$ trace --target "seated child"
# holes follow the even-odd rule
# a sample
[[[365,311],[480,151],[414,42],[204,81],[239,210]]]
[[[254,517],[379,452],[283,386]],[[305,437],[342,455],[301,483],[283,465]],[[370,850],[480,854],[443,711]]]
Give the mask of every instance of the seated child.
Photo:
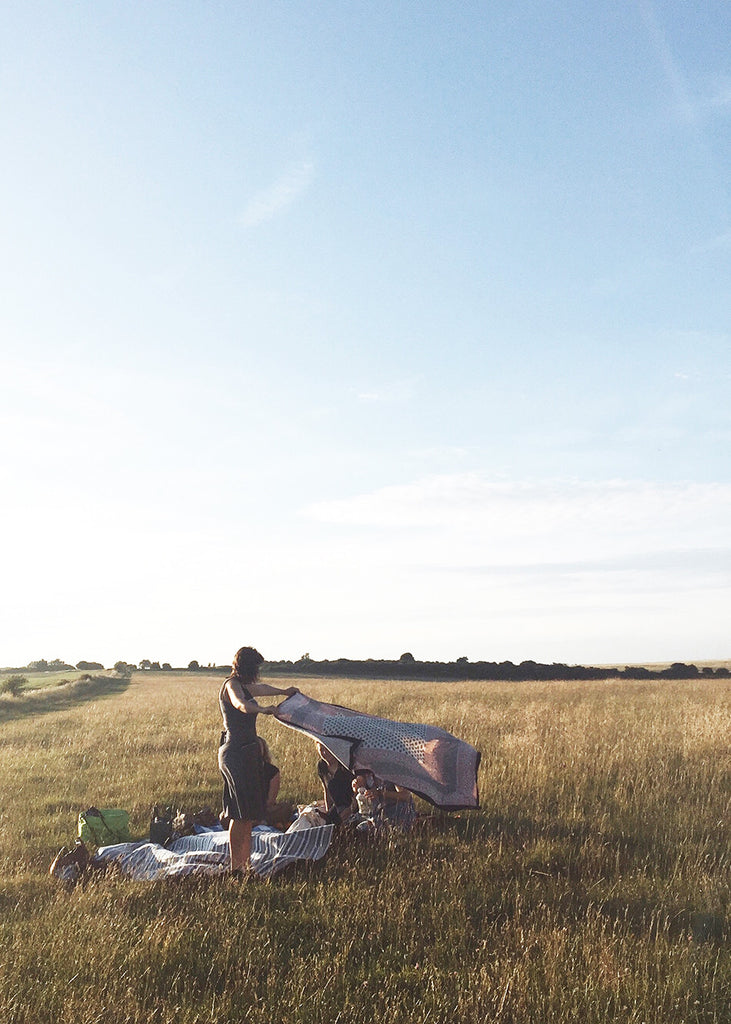
[[[357,773],[351,784],[361,813],[369,814],[376,826],[396,826],[407,830],[416,819],[416,810],[412,794],[407,790],[397,786],[392,782],[381,780],[369,771],[362,771]]]

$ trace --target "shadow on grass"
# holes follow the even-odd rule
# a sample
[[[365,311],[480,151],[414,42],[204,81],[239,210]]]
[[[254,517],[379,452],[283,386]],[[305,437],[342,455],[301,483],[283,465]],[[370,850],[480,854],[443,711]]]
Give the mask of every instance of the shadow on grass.
[[[600,918],[612,933],[628,932],[647,941],[691,941],[697,945],[724,946],[731,938],[731,921],[724,907],[704,907],[702,902],[657,892],[638,895],[632,892],[618,893],[623,875],[621,867],[610,895],[609,882],[597,865],[570,865],[581,857],[578,847],[553,850],[544,838],[542,847],[525,849],[520,842],[506,847],[503,859],[494,861],[488,878],[463,876],[459,885],[459,904],[473,933],[480,935],[493,926],[506,926],[518,913],[544,915],[547,907],[553,907],[557,919],[572,929],[582,929],[588,919]],[[122,904],[128,911],[158,913],[161,901],[170,900],[170,913],[180,913],[175,894],[199,898],[210,892],[210,899],[257,898],[285,910],[290,906],[293,886],[302,894],[310,885],[342,887],[344,894],[387,874],[401,858],[416,859],[425,871],[437,871],[441,860],[450,861],[453,851],[445,845],[446,834],[460,819],[437,817],[407,835],[372,837],[339,829],[326,856],[317,861],[297,861],[267,880],[259,879],[243,885],[228,874],[167,879],[152,883],[131,883]],[[121,878],[114,869],[94,876],[93,882]]]
[[[505,815],[497,812],[471,811],[452,813],[438,812],[428,818],[434,831],[451,834],[464,843],[501,839],[512,845],[520,846],[540,838],[582,840],[591,834],[591,828],[584,823],[573,822],[567,823],[558,819],[543,820],[519,814]]]
[[[435,815],[435,829],[455,835],[460,841],[468,843],[478,840],[502,840],[511,847],[523,849],[538,841],[567,842],[577,847],[590,838],[598,839],[607,846],[620,851],[623,858],[647,855],[654,852],[654,840],[651,836],[629,835],[620,831],[599,832],[587,822],[563,821],[559,818],[534,818],[523,815],[508,816],[498,813],[470,812],[462,815]]]
[[[126,690],[130,682],[130,676],[94,676],[87,679],[82,679],[60,686],[28,691],[16,697],[5,697],[0,700],[0,724],[32,716],[36,716],[74,708],[90,700],[116,695]]]
[[[652,941],[666,939],[670,941],[691,940],[696,944],[725,945],[731,938],[731,918],[721,905],[713,909],[693,904],[693,900],[671,899],[652,891],[643,896],[631,894],[602,897],[593,892],[597,883],[613,881],[620,888],[624,877],[653,861],[658,879],[665,877],[675,864],[671,853],[658,847],[652,835],[630,835],[616,831],[599,833],[584,823],[539,820],[524,816],[510,817],[494,813],[471,812],[461,815],[435,815],[432,820],[432,831],[455,837],[462,843],[499,840],[512,865],[508,880],[520,891],[523,902],[548,903],[557,883],[563,888],[557,903],[566,922],[582,923],[592,909],[613,928],[623,929]],[[509,919],[515,911],[511,899],[477,888],[472,895],[475,906],[467,914],[480,927]],[[498,873],[507,861],[495,866]],[[531,881],[539,887],[530,892]]]
[[[646,937],[655,941],[664,937],[670,940],[688,938],[697,943],[725,944],[731,936],[730,923],[721,911],[704,911],[681,905],[656,904],[648,900],[611,898],[598,904],[599,913],[613,926],[627,927],[636,937]]]

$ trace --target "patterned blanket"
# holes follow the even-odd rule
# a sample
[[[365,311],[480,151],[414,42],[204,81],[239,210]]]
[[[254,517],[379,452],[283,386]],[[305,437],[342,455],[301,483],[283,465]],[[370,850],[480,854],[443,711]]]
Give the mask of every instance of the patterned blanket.
[[[94,865],[116,864],[125,876],[135,880],[150,881],[166,877],[180,877],[193,874],[214,875],[226,873],[229,861],[228,833],[222,830],[202,830],[199,834],[178,838],[167,847],[145,841],[119,844],[99,848],[93,859]],[[289,865],[301,860],[318,860],[326,853],[332,840],[333,825],[283,832],[266,826],[255,826],[252,835],[251,867],[262,878],[271,877]]]
[[[438,808],[449,810],[479,807],[477,773],[481,752],[439,727],[393,721],[373,716],[336,705],[319,702],[300,693],[288,698],[280,704],[276,716],[280,722],[323,743],[345,767],[353,771],[365,769],[414,793]]]

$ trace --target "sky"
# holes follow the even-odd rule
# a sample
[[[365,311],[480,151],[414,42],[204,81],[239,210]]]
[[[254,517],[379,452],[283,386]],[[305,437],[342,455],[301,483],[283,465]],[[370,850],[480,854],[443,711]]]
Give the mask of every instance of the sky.
[[[729,6],[724,0],[629,0],[588,6],[584,0],[306,2],[193,0],[5,0],[0,39],[0,666],[40,659],[226,664],[240,645],[254,645],[269,659],[398,658],[622,664],[731,658],[731,287],[731,63]]]

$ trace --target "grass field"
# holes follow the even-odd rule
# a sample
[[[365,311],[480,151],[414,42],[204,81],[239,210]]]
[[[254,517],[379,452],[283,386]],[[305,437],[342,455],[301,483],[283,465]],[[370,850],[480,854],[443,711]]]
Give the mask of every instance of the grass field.
[[[23,685],[23,690],[42,689],[78,680],[83,675],[88,674],[76,669],[59,672],[35,672],[23,669],[24,670],[0,670],[0,682],[9,676],[20,676],[26,681]]]
[[[302,680],[304,693],[388,717],[439,724],[481,749],[480,810],[440,816],[413,834],[365,846],[336,846],[322,863],[261,885],[240,886],[228,879],[142,884],[105,876],[67,894],[46,873],[56,849],[74,837],[76,813],[90,804],[128,808],[136,834],[144,836],[155,801],[190,809],[219,804],[217,678],[145,673],[99,686],[0,701],[0,1020],[3,1024],[255,1022],[513,1022],[629,1022],[655,1024],[731,1022],[731,753],[731,680],[563,683],[423,683]],[[282,770],[282,798],[302,803],[319,795],[313,743],[267,718],[260,725]]]

